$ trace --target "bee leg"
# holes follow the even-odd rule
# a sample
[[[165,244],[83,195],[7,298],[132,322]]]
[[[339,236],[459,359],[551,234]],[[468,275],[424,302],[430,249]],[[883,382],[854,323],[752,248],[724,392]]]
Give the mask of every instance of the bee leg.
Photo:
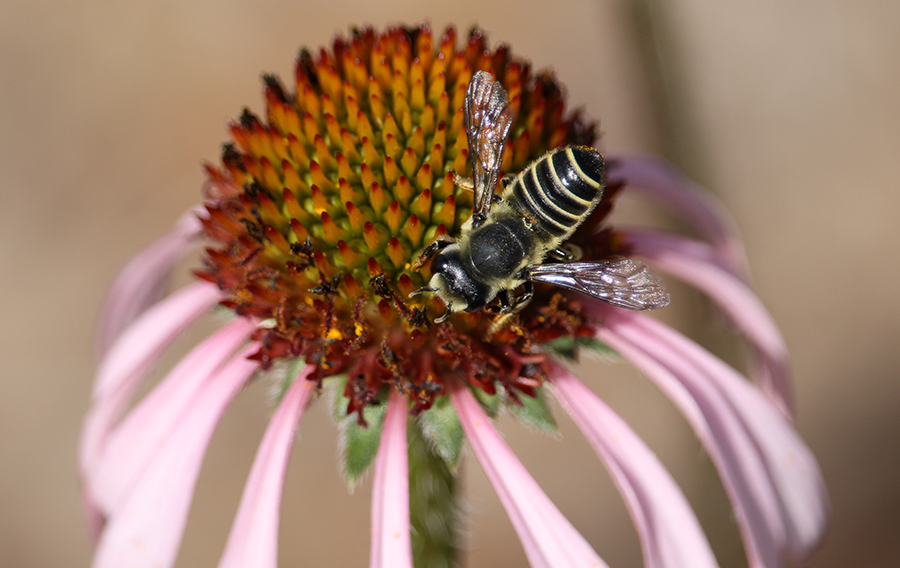
[[[437,288],[426,287],[422,287],[411,292],[408,296],[409,297],[411,298],[424,292],[433,292],[437,291]]]
[[[514,302],[510,304],[507,296],[507,303],[502,306],[501,313],[510,315],[515,314],[522,310],[530,301],[532,299],[534,290],[533,283],[529,280],[525,280],[523,285],[524,291],[522,295],[516,298]],[[501,297],[501,305],[503,301]],[[498,292],[498,297],[501,295]]]
[[[423,265],[439,251],[453,243],[453,241],[445,240],[436,240],[424,249],[412,266],[413,270],[418,270],[422,268]]]
[[[550,250],[546,255],[553,260],[560,262],[571,262],[579,260],[581,258],[582,254],[581,248],[570,243],[564,243],[561,247]]]
[[[530,280],[526,280],[523,285],[524,289],[523,294],[516,299],[515,303],[512,307],[511,313],[517,313],[520,311],[529,303],[533,296],[534,290],[533,284]]]
[[[518,311],[517,307],[520,301],[517,298],[515,306],[510,301],[509,290],[500,290],[497,295],[501,305],[500,307],[494,306],[489,307],[493,312],[501,314],[492,322],[486,334],[488,339],[492,338],[498,331],[506,327],[513,319]]]
[[[475,187],[473,179],[461,176],[454,171],[453,172],[453,180],[455,185],[463,189],[470,191],[474,191]]]
[[[475,188],[474,182],[472,178],[459,176],[454,170],[453,175],[454,184],[462,189],[474,192]],[[504,188],[516,177],[512,175],[507,175],[500,179],[501,187]],[[496,203],[502,200],[500,196],[495,194],[492,198],[492,203]]]
[[[447,303],[446,310],[444,314],[435,320],[435,323],[441,324],[448,319],[452,313],[452,301]]]
[[[511,305],[510,303],[509,292],[508,290],[501,290],[497,292],[497,297],[500,303],[499,307],[495,305],[487,306],[489,310],[495,313],[499,313],[504,314],[510,311]]]
[[[491,339],[496,333],[506,327],[511,321],[514,317],[514,314],[510,313],[506,313],[508,314],[503,314],[496,318],[494,322],[489,326],[487,333],[487,339]]]

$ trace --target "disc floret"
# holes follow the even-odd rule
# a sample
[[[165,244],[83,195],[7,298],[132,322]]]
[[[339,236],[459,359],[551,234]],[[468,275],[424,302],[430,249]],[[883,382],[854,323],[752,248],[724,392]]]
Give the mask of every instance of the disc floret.
[[[443,324],[432,323],[445,310],[440,301],[427,295],[409,296],[431,278],[427,265],[418,270],[412,264],[423,248],[438,237],[456,237],[473,209],[473,193],[454,185],[454,173],[470,173],[462,110],[467,85],[474,72],[487,69],[504,84],[516,116],[504,153],[503,172],[516,172],[548,150],[562,144],[591,144],[595,127],[565,110],[563,92],[549,73],[533,75],[529,64],[513,57],[503,44],[490,49],[483,33],[474,28],[458,49],[456,29],[448,28],[437,42],[427,24],[414,28],[358,29],[315,54],[303,48],[297,59],[293,93],[274,76],[264,76],[265,108],[264,119],[247,110],[229,126],[234,142],[224,145],[220,166],[207,165],[205,233],[214,243],[206,252],[204,269],[197,274],[229,293],[223,304],[241,316],[268,321],[253,336],[262,346],[254,356],[265,369],[278,359],[303,358],[317,367],[310,380],[346,373],[350,411],[360,411],[389,385],[411,396],[417,412],[429,408],[449,377],[457,376],[491,394],[500,383],[514,401],[519,391],[532,396],[546,375],[540,346],[553,339],[594,333],[579,304],[553,292],[539,289],[532,304],[518,316],[498,324],[492,311],[456,314]],[[612,190],[595,217],[581,233],[595,230],[610,206]]]

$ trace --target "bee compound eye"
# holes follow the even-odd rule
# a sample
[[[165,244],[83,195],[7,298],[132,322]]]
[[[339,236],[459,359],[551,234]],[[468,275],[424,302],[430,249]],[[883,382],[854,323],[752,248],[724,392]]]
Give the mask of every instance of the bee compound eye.
[[[434,273],[443,273],[447,271],[448,260],[445,255],[439,254],[433,261],[431,267],[431,271],[434,275]]]

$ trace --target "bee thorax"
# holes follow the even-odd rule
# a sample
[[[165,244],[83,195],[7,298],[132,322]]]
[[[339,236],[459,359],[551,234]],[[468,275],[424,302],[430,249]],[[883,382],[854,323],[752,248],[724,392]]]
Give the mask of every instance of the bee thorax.
[[[467,252],[473,275],[483,282],[492,283],[499,280],[506,280],[513,276],[521,270],[529,258],[534,240],[522,223],[509,223],[498,222],[485,225],[472,233]]]

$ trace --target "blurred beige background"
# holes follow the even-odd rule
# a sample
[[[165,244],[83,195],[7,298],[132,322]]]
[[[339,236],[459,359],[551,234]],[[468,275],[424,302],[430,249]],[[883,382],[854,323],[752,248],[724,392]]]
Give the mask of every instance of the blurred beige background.
[[[299,45],[319,46],[351,24],[430,21],[437,30],[454,21],[463,31],[476,22],[539,67],[552,66],[569,89],[571,104],[602,120],[604,149],[647,151],[664,155],[719,195],[731,209],[746,240],[757,288],[783,330],[794,358],[800,429],[820,459],[833,498],[834,520],[830,538],[810,566],[894,567],[900,565],[900,363],[899,226],[900,202],[900,3],[841,0],[810,2],[675,0],[666,3],[613,0],[518,1],[463,0],[432,5],[425,2],[227,2],[168,0],[66,2],[6,0],[0,4],[0,348],[0,567],[88,566],[91,554],[81,521],[75,463],[76,441],[92,375],[92,328],[105,287],[128,256],[169,227],[199,196],[202,160],[216,160],[227,120],[243,108],[262,109],[260,75],[264,70],[288,76]],[[364,566],[368,560],[369,485],[348,496],[336,472],[333,428],[323,408],[317,408],[304,420],[289,474],[281,537],[283,566]],[[505,434],[545,489],[612,567],[640,566],[640,549],[624,507],[601,465],[573,427],[564,420],[562,441],[551,440],[504,420]],[[723,568],[743,563],[738,537],[714,473],[684,422],[665,399],[625,364],[593,369],[591,383],[650,442],[681,484],[707,529]],[[215,438],[200,480],[178,566],[213,566],[223,545],[267,413],[265,388],[256,385],[238,399]],[[511,526],[476,463],[466,468],[468,567],[523,566],[525,559]],[[679,287],[668,319],[732,358],[735,342],[700,325],[713,319],[704,302]],[[638,207],[624,202],[619,219],[644,215]]]

